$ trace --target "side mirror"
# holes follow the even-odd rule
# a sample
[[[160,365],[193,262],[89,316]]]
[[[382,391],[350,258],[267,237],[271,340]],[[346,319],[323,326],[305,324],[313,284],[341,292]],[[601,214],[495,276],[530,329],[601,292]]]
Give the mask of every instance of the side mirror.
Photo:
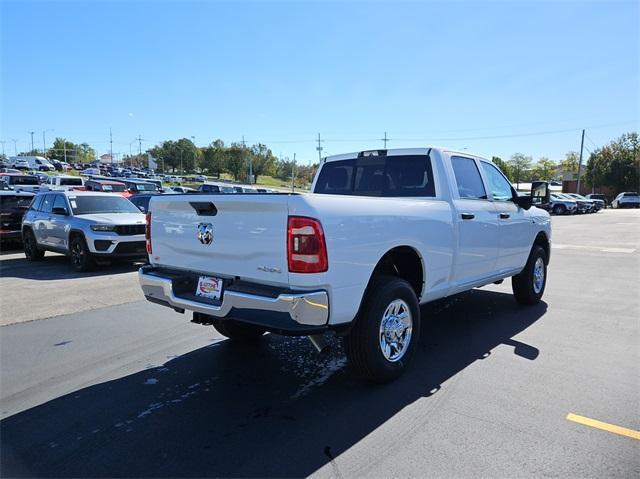
[[[68,214],[68,212],[66,208],[60,207],[54,207],[53,206],[52,211],[53,214],[67,216]]]
[[[514,202],[520,207],[526,210],[530,209],[533,203],[533,198],[530,196],[519,196],[516,192],[516,197],[514,198]]]
[[[543,208],[548,208],[550,201],[550,196],[549,183],[541,181],[533,181],[531,188],[531,197],[533,205]]]

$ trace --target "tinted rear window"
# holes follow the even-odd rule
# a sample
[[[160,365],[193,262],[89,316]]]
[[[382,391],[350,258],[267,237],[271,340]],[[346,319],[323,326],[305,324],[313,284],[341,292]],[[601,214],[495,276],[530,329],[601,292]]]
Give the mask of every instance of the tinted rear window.
[[[403,156],[373,156],[354,159],[337,161],[326,163],[322,168],[315,187],[314,193],[346,195],[393,197],[435,197],[435,190],[430,158],[425,155],[405,155]]]
[[[639,196],[638,193],[634,192],[625,192],[623,196],[626,197],[637,197]]]
[[[13,185],[39,185],[38,178],[35,176],[10,176],[9,183]]]
[[[63,186],[82,186],[82,179],[80,178],[61,178],[60,181],[60,185]]]
[[[29,206],[33,198],[32,196],[22,196],[6,195],[2,195],[0,198],[0,210],[4,211],[8,211],[18,209],[24,209],[26,210]]]

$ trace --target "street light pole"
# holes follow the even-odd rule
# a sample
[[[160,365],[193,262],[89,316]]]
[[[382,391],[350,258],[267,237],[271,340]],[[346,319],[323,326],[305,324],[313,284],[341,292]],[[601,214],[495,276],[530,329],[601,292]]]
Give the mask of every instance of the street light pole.
[[[47,147],[46,146],[46,132],[51,131],[55,131],[52,129],[42,130],[43,140],[43,156],[46,156]]]
[[[31,150],[33,153],[34,147],[34,143],[33,136],[35,132],[33,131],[28,132],[30,133],[31,137]]]

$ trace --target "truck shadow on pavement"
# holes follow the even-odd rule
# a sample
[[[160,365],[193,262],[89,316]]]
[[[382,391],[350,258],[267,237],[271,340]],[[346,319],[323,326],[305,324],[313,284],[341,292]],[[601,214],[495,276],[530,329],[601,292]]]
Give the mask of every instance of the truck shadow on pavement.
[[[114,262],[110,264],[102,264],[96,265],[92,271],[80,273],[75,271],[70,263],[70,259],[66,255],[51,253],[46,253],[45,258],[39,262],[31,262],[26,260],[23,256],[16,258],[0,259],[0,277],[47,281],[54,280],[81,278],[119,274],[137,271],[143,263],[141,262],[134,263],[121,261]]]
[[[227,340],[220,341],[129,376],[81,389],[0,421],[2,476],[77,477],[184,477],[209,476],[276,477],[306,476],[328,464],[334,476],[340,476],[334,459],[394,417],[399,411],[419,400],[430,401],[397,428],[389,430],[385,448],[402,441],[413,430],[429,427],[430,420],[446,402],[448,391],[454,389],[457,374],[477,361],[491,361],[491,350],[505,344],[524,360],[518,363],[523,369],[540,354],[537,348],[512,339],[546,314],[546,303],[527,308],[518,307],[510,294],[477,290],[424,306],[421,344],[408,373],[394,383],[382,386],[368,384],[349,373],[339,342],[327,357],[318,356],[305,338],[287,338],[268,335],[258,348],[240,347]],[[385,452],[367,449],[372,459]]]

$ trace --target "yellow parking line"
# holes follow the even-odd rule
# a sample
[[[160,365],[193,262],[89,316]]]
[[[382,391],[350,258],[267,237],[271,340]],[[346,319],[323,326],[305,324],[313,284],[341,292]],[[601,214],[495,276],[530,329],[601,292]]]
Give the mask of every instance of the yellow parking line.
[[[571,413],[566,416],[567,420],[592,427],[635,439],[640,441],[640,431],[635,430],[615,425],[589,418]]]

